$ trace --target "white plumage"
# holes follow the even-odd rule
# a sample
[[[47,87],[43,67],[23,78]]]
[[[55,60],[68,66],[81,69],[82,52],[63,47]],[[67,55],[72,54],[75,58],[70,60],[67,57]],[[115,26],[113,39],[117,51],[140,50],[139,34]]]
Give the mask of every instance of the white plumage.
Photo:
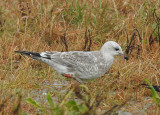
[[[82,81],[80,80],[85,80],[97,78],[103,76],[107,71],[109,69],[113,62],[114,56],[119,55],[123,55],[128,61],[128,58],[124,55],[120,46],[116,42],[112,41],[109,41],[105,43],[99,51],[78,51],[60,52],[55,51],[51,52],[47,52],[49,51],[39,53],[37,52],[19,51],[15,51],[18,53],[29,56],[34,59],[41,61],[49,65],[50,66],[60,74],[65,76],[66,75],[70,75],[74,78],[80,82]]]

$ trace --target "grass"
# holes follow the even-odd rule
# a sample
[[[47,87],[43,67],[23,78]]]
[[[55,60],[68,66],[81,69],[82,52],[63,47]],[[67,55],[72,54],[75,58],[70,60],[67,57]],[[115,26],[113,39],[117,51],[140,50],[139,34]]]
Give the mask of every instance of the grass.
[[[160,97],[159,96],[153,87],[149,82],[149,81],[145,79],[146,83],[148,84],[151,89],[151,93],[154,101],[155,101],[158,106],[160,106]]]
[[[159,85],[160,67],[159,49],[160,45],[160,9],[159,7],[160,1],[148,0],[123,1],[107,0],[100,0],[96,1],[90,0],[86,1],[74,0],[60,0],[58,1],[54,0],[34,1],[18,0],[13,2],[10,0],[0,2],[0,82],[0,114],[17,114],[20,110],[20,113],[33,114],[39,111],[24,100],[29,97],[40,103],[47,107],[46,96],[42,94],[44,93],[50,92],[50,96],[57,98],[52,102],[60,104],[67,93],[66,90],[71,90],[75,81],[58,76],[54,70],[44,64],[13,52],[16,50],[24,50],[41,52],[46,51],[89,50],[99,50],[103,43],[110,40],[113,40],[119,43],[124,51],[128,49],[127,53],[130,58],[129,62],[116,57],[112,66],[105,76],[85,83],[91,95],[92,103],[97,101],[94,101],[99,93],[103,101],[97,106],[95,106],[96,113],[102,114],[110,110],[111,112],[116,111],[114,107],[118,110],[132,112],[134,115],[140,112],[148,114],[152,113],[156,113],[160,110],[151,98],[147,99],[145,98],[151,96],[150,90],[140,87],[139,84],[144,83],[144,79],[148,79],[151,84]],[[74,90],[69,98],[73,99],[77,98]],[[144,109],[147,103],[152,104],[146,109]],[[62,108],[67,106],[64,103]],[[70,84],[65,84],[67,80]],[[53,84],[56,81],[57,85]],[[68,100],[64,101],[67,103]]]

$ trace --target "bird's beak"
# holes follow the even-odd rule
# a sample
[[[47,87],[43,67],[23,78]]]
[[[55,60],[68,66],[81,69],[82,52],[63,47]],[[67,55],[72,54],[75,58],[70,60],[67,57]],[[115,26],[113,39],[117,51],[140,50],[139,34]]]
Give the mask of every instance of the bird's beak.
[[[122,53],[121,54],[122,57],[123,55],[124,59],[129,60],[128,56],[126,54]]]

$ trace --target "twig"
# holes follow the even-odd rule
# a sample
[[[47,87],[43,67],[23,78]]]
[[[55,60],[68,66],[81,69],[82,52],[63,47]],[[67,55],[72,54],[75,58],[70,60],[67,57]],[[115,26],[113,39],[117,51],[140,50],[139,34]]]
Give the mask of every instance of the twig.
[[[131,40],[128,46],[127,47],[126,52],[125,50],[126,54],[129,54],[129,51],[131,55],[132,49],[133,49],[135,44],[135,41],[136,31],[138,34],[140,44],[138,44],[137,53],[137,59],[140,54],[140,52],[142,48],[142,39],[138,30],[136,29],[135,28],[131,37]],[[127,41],[128,43],[128,39],[127,37]]]
[[[158,27],[157,26],[158,32],[159,44],[160,47],[160,17],[157,16],[156,11],[155,9],[153,15],[154,17],[155,15],[157,25]]]
[[[156,28],[158,32],[159,44],[160,46],[160,34],[159,29],[160,31],[159,27],[160,23],[160,18],[158,17],[156,13],[156,9],[154,9],[153,16],[154,17],[156,18],[154,18],[157,25],[156,26],[151,34],[149,38],[149,45],[151,46],[153,43],[155,39],[156,38],[152,39],[153,32],[154,33],[156,30]]]
[[[151,46],[153,43],[155,39],[152,38],[152,36],[155,31],[158,27],[158,23],[152,32],[149,38],[149,45]]]
[[[88,30],[89,43],[87,50],[88,51],[90,51],[91,46],[92,42],[90,30]]]
[[[63,35],[62,37],[61,35],[61,39],[65,46],[66,51],[68,51],[68,47],[66,39],[66,35],[67,29],[66,29]]]
[[[86,48],[88,41],[87,30],[86,28],[85,35],[85,42],[83,50],[84,50],[85,52]]]
[[[141,49],[142,49],[142,39],[138,30],[136,28],[135,30],[138,34],[139,39],[140,43],[140,45],[138,45],[137,54],[137,59],[139,57]]]
[[[131,49],[131,44],[136,34],[135,35],[135,31],[133,31],[131,38],[131,40],[128,46],[127,47],[126,52],[125,50],[126,54],[129,54],[129,50]]]
[[[85,32],[85,43],[83,49],[84,51],[90,51],[91,45],[92,44],[91,33],[87,28]],[[87,45],[89,41],[89,44],[88,47],[87,47]],[[87,35],[87,33],[89,34]],[[86,48],[88,48],[86,49]]]

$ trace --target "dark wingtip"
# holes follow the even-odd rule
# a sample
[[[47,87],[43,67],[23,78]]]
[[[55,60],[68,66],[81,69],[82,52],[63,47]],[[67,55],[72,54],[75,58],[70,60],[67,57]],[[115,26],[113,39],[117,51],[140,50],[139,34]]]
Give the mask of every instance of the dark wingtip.
[[[23,51],[22,51],[18,50],[20,51],[15,51],[15,53],[20,53],[20,54],[28,56],[33,58],[37,57],[41,57],[49,59],[51,59],[51,56],[46,54],[47,55],[43,56],[39,55],[42,53],[37,52]]]
[[[20,51],[15,51],[15,53],[21,53],[19,54],[30,56],[31,55],[40,57],[40,54],[37,52],[32,52],[26,51],[22,51],[18,50]]]
[[[23,52],[19,50],[18,51],[14,51],[15,53],[19,53]]]
[[[25,55],[29,55],[31,54],[27,51],[23,51],[19,50],[17,51],[15,51],[15,53],[19,53]]]
[[[19,50],[17,51],[14,52],[16,53],[24,54],[24,51]]]

